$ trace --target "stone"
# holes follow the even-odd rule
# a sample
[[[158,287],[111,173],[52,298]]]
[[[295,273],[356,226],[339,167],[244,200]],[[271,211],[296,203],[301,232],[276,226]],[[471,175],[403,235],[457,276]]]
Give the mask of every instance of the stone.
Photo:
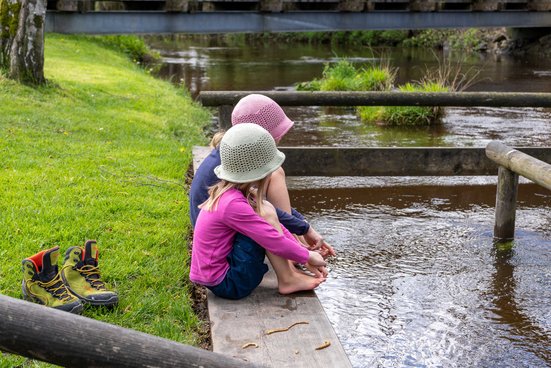
[[[166,0],[164,8],[165,11],[170,12],[188,12],[189,8],[189,1],[187,0]]]
[[[540,11],[551,11],[551,0],[531,0],[529,1],[528,2],[528,8],[529,10]]]
[[[260,3],[260,11],[265,12],[282,12],[283,10],[283,0],[261,0]]]
[[[436,1],[427,0],[429,1],[421,0],[412,0],[410,4],[410,10],[414,11],[427,12],[435,11],[436,9]]]
[[[364,0],[340,0],[338,6],[338,10],[341,11],[356,12],[360,12],[364,10],[366,5],[366,4]]]
[[[472,6],[472,10],[475,11],[498,11],[500,8],[499,4],[500,5],[499,1],[493,0],[474,0]]]
[[[76,0],[58,0],[56,3],[56,10],[61,11],[63,11],[74,12],[78,10],[78,1]]]

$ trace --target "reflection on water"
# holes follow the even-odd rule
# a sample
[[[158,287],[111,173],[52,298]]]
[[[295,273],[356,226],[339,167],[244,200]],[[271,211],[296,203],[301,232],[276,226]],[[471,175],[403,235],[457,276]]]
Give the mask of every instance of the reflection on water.
[[[355,367],[541,367],[551,365],[551,240],[551,218],[549,214],[551,192],[533,185],[521,185],[517,215],[517,239],[512,249],[499,250],[493,244],[492,236],[495,194],[495,186],[457,186],[452,187],[424,186],[407,187],[401,186],[354,189],[304,189],[292,191],[293,201],[336,248],[339,256],[331,262],[330,279],[318,289],[317,293]]]
[[[291,119],[297,122],[294,127],[280,143],[285,146],[326,146],[387,147],[395,146],[400,147],[430,146],[437,147],[482,147],[492,140],[500,140],[514,146],[551,146],[551,110],[540,108],[447,108],[441,124],[428,127],[413,128],[403,127],[385,127],[362,123],[355,115],[353,109],[313,107],[287,107],[285,109]]]

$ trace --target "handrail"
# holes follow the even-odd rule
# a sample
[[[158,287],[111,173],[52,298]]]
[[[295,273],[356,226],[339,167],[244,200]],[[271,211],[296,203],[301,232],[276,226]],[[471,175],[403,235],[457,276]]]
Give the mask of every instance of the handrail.
[[[234,105],[243,97],[252,93],[258,93],[270,97],[279,104],[285,106],[476,106],[499,107],[503,106],[512,107],[551,107],[551,93],[527,93],[505,92],[375,92],[343,92],[323,91],[317,92],[261,91],[201,91],[197,98],[204,106],[213,106]]]
[[[551,190],[551,165],[526,154],[497,141],[491,141],[486,148],[486,154],[488,158],[500,165],[498,169],[498,179],[496,199],[496,209],[494,231],[494,238],[501,240],[509,240],[514,239],[514,234],[516,210],[516,203],[518,187],[518,178],[519,174],[525,177],[539,185]]]
[[[262,94],[271,98],[282,106],[441,106],[520,107],[551,107],[551,93],[484,92],[439,92],[435,93],[419,92],[324,92],[255,91],[201,91],[196,99],[204,106],[218,107],[219,126],[222,130],[231,127],[231,112],[235,104],[242,98],[249,94],[256,93]]]
[[[165,367],[169,368],[196,367],[254,367],[251,363],[239,360],[220,354],[204,350],[133,330],[102,322],[6,296],[0,295],[0,350],[68,367]]]

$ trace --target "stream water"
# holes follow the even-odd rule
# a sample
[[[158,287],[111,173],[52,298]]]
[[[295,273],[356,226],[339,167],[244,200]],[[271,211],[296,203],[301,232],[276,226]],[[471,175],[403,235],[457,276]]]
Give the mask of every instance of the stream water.
[[[354,367],[551,367],[551,192],[525,181],[520,186],[517,208],[516,239],[510,246],[495,246],[492,238],[496,187],[494,177],[450,178],[288,178],[293,204],[336,249],[338,256],[330,263],[330,278],[316,291]],[[151,39],[151,45],[162,52],[165,61],[160,75],[177,83],[182,81],[194,95],[203,90],[292,90],[295,83],[320,78],[324,65],[344,56],[361,66],[384,59],[398,69],[398,83],[420,79],[427,68],[438,66],[444,55],[420,50],[390,49],[373,56],[373,52],[365,48],[340,49],[325,45],[264,44],[230,46],[209,40],[189,42],[171,42]],[[534,108],[448,108],[442,123],[434,127],[418,129],[391,129],[361,124],[352,109],[302,107],[284,109],[297,124],[281,142],[282,146],[436,146],[482,147],[495,138],[513,146],[551,146],[551,110]],[[472,56],[461,60],[463,68],[478,72],[477,82],[469,87],[469,91],[502,91],[547,92],[551,91],[551,60],[485,56]]]

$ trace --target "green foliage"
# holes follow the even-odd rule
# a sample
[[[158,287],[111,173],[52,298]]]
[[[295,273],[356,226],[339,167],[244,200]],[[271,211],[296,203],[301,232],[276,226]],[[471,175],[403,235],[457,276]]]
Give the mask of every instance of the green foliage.
[[[373,67],[373,66],[362,70],[356,75],[355,79],[358,80],[359,90],[368,91],[387,91],[391,89],[393,85],[395,77],[395,71],[387,67]]]
[[[377,67],[372,66],[359,70],[351,63],[345,59],[341,59],[337,64],[326,64],[323,71],[321,80],[316,79],[309,82],[304,82],[297,85],[297,90],[316,91],[378,91],[389,90],[392,86],[395,77],[395,73],[391,68],[384,66]]]
[[[391,126],[418,126],[431,125],[441,117],[443,113],[442,107],[418,106],[388,106],[384,107],[368,106],[362,106],[358,108],[358,113],[362,121],[381,124]],[[428,92],[432,93],[449,91],[449,89],[443,85],[436,82],[427,81],[416,84],[408,83],[399,87],[399,91],[404,92]]]
[[[341,59],[338,63],[333,65],[327,64],[323,71],[323,77],[321,81],[320,88],[321,91],[336,91],[357,90],[355,78],[357,72],[355,67],[350,62],[345,59]]]
[[[441,48],[446,46],[453,50],[458,50],[475,51],[481,48],[484,43],[484,34],[482,30],[476,29],[463,29],[459,30],[455,29],[444,30],[428,29],[417,32],[413,37],[403,40],[402,44],[407,47]]]
[[[149,49],[143,38],[133,35],[111,35],[107,36],[91,36],[88,38],[102,45],[110,48],[114,50],[121,51],[130,57],[130,59],[137,63],[143,63],[145,62],[150,63],[160,58],[159,54]]]
[[[191,146],[206,143],[202,129],[210,120],[210,114],[192,102],[186,94],[169,83],[154,79],[120,53],[106,48],[87,37],[46,35],[45,73],[49,83],[37,90],[0,77],[0,236],[0,294],[21,298],[21,260],[43,250],[58,244],[64,252],[70,246],[83,244],[85,239],[97,239],[100,250],[100,268],[104,279],[119,292],[120,304],[113,309],[86,307],[85,316],[190,344],[197,344],[200,323],[192,308],[190,297],[188,240],[189,232],[187,186],[184,178],[191,161]],[[0,356],[0,366],[33,366],[28,360],[5,354]]]

